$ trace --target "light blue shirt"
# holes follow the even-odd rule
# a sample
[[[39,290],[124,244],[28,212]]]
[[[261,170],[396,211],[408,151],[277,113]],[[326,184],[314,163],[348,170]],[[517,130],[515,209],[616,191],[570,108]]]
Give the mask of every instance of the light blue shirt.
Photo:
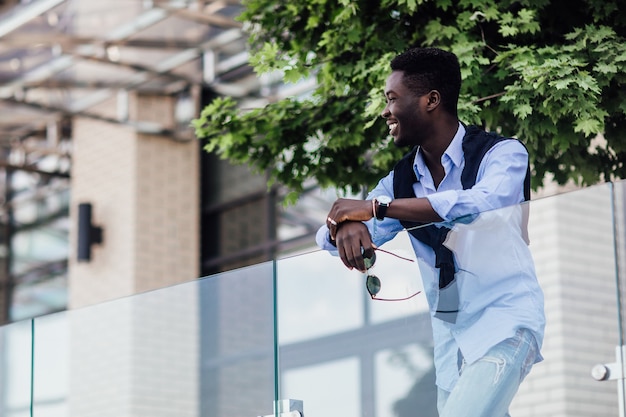
[[[475,185],[469,190],[462,190],[461,177],[465,162],[461,143],[466,129],[459,123],[459,129],[441,159],[446,174],[437,188],[421,154],[417,152],[413,166],[418,182],[413,186],[416,197],[426,197],[447,226],[452,228],[445,245],[454,253],[460,304],[456,323],[448,323],[434,317],[439,294],[438,269],[434,267],[435,259],[433,250],[412,236],[410,240],[419,263],[426,296],[430,307],[434,341],[434,357],[437,374],[437,385],[446,390],[451,391],[458,378],[458,351],[460,350],[467,363],[472,363],[482,357],[492,347],[505,339],[513,337],[519,328],[527,328],[533,333],[539,349],[542,345],[545,324],[543,294],[537,281],[533,261],[525,239],[523,211],[527,205],[520,205],[524,200],[523,186],[529,156],[524,146],[516,140],[505,140],[494,145],[485,155],[480,165]],[[397,219],[386,218],[381,221],[374,219],[366,222],[375,245],[380,246],[404,229]],[[393,170],[378,183],[367,199],[382,195],[393,196]],[[328,240],[328,230],[324,224],[318,231],[316,241],[322,249],[336,252]],[[482,213],[469,224],[455,223],[455,219],[475,213]],[[535,361],[542,360],[539,354]]]

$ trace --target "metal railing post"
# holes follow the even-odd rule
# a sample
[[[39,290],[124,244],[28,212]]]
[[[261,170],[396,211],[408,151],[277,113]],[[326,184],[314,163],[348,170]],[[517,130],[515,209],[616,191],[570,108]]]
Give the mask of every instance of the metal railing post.
[[[591,373],[592,377],[598,381],[616,380],[617,384],[619,409],[619,417],[626,417],[625,404],[625,380],[624,357],[626,349],[626,346],[622,345],[616,347],[616,362],[608,364],[599,364],[593,367]]]

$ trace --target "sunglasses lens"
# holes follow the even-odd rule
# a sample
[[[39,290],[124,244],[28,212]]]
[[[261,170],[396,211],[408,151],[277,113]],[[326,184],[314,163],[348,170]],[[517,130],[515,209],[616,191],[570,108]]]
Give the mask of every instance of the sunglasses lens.
[[[369,293],[372,297],[376,296],[380,290],[381,288],[381,284],[380,280],[377,276],[373,275],[368,275],[366,281],[366,286]]]
[[[374,251],[372,251],[371,254],[368,254],[367,257],[364,253],[364,262],[366,269],[370,269],[375,263],[376,259],[376,255]]]

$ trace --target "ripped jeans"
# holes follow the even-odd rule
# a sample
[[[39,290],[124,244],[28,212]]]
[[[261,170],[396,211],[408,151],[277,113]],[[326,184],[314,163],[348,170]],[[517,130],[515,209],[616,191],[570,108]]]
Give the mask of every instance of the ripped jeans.
[[[513,338],[508,339],[491,348],[484,357],[467,366],[464,361],[459,372],[460,378],[451,392],[438,388],[437,405],[440,417],[510,417],[508,410],[510,404],[522,381],[528,373],[533,364],[537,354],[537,345],[531,332],[525,329],[520,329]]]

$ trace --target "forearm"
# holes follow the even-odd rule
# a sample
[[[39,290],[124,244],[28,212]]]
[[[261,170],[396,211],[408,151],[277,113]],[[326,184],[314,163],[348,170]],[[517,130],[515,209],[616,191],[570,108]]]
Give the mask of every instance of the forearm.
[[[423,223],[438,222],[442,221],[442,219],[433,208],[428,199],[426,198],[403,198],[393,200],[386,212],[386,217],[397,219],[403,221],[421,222]]]
[[[376,205],[373,200],[338,199],[333,205],[328,215],[326,224],[330,232],[331,240],[334,240],[337,231],[344,222],[363,222],[371,220],[376,214]],[[393,200],[385,214],[385,218],[422,223],[438,222],[442,219],[433,208],[427,198],[405,198]]]

